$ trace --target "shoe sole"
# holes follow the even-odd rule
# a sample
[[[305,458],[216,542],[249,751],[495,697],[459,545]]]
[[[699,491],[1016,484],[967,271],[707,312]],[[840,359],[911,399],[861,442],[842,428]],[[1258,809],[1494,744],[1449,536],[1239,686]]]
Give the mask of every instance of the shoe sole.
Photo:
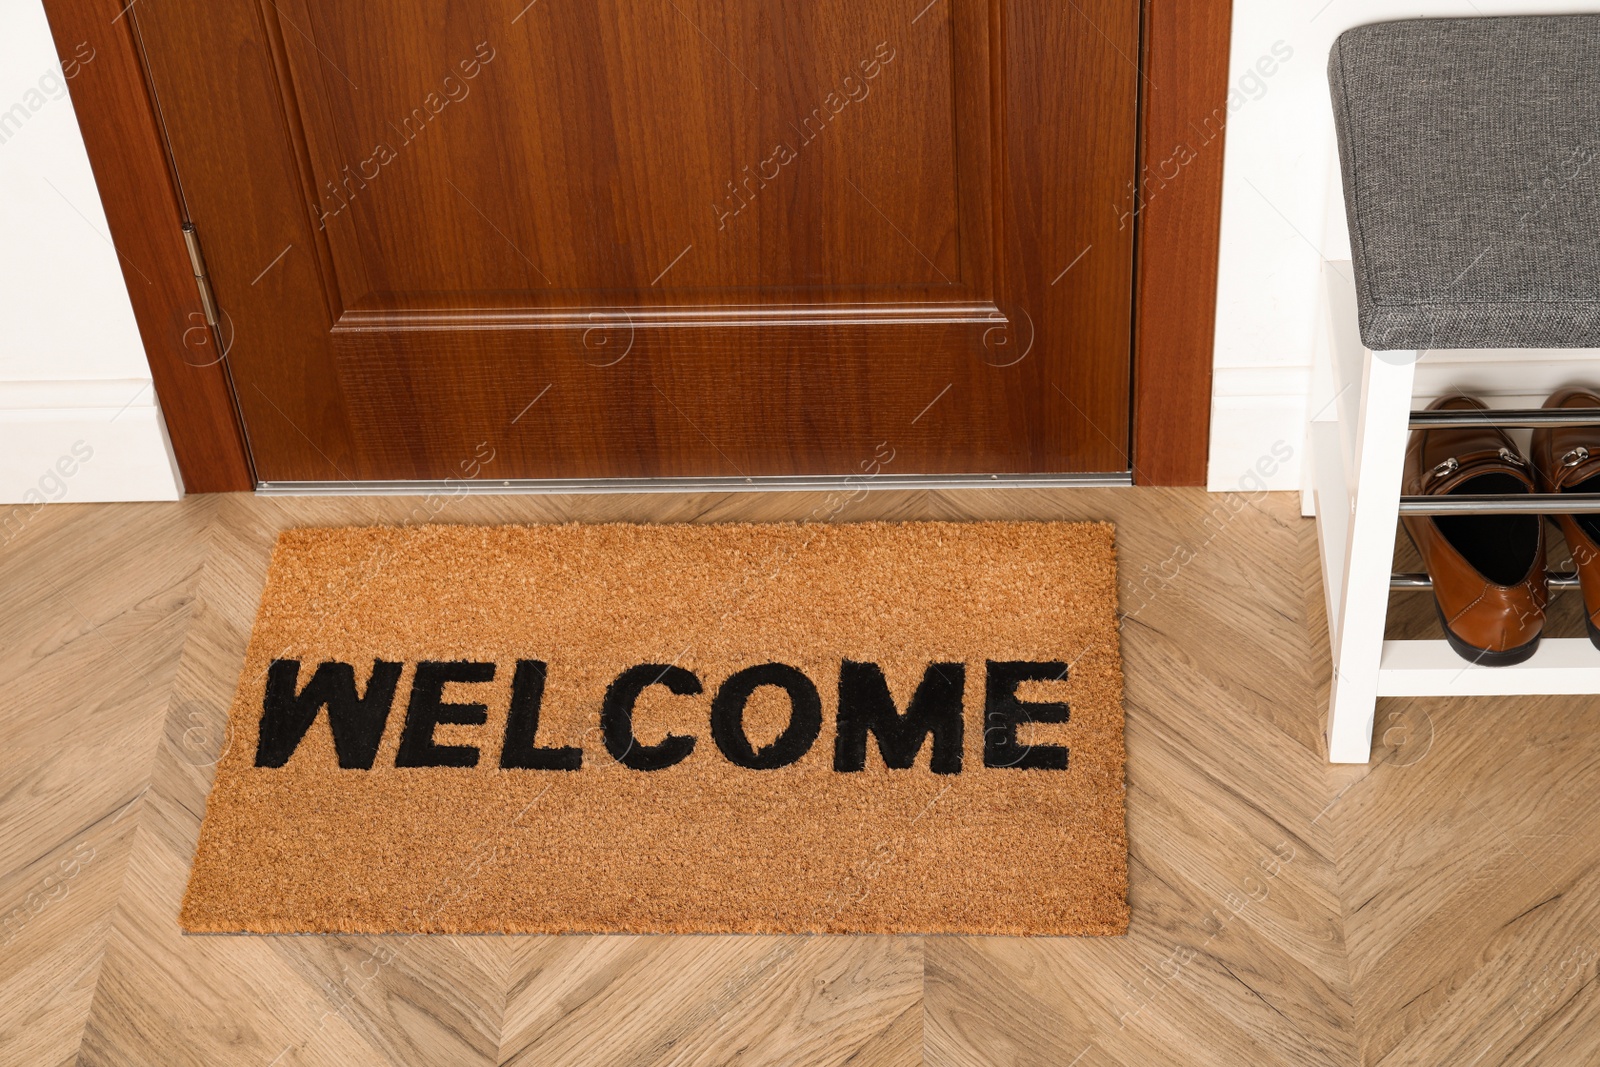
[[[1598,649],[1600,649],[1600,626],[1597,626],[1593,618],[1586,615],[1585,620],[1590,642]]]
[[[1525,662],[1533,656],[1539,647],[1541,636],[1537,636],[1524,645],[1502,651],[1496,651],[1477,648],[1464,641],[1450,629],[1441,606],[1435,597],[1436,612],[1446,639],[1452,649],[1462,658],[1476,665],[1488,667],[1500,667],[1513,666]],[[1591,619],[1589,626],[1591,640],[1600,648],[1600,628],[1596,628]]]

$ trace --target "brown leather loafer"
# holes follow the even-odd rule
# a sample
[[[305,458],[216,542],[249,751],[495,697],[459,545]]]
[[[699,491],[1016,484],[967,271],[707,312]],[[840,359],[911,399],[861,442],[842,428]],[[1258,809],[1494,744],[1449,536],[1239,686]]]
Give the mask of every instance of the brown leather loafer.
[[[1571,427],[1534,430],[1531,449],[1540,491],[1547,493],[1600,493],[1600,427]],[[1588,632],[1592,642],[1600,648],[1600,515],[1561,515],[1552,517],[1564,534],[1579,577],[1585,607]],[[1600,407],[1600,397],[1584,389],[1565,389],[1552,395],[1545,403],[1546,408]]]
[[[1537,650],[1548,598],[1543,521],[1536,515],[1404,516],[1403,525],[1420,553],[1429,576],[1447,640],[1458,654],[1476,664],[1505,667],[1525,661]],[[1532,469],[1506,434],[1492,426],[1420,430],[1412,433],[1405,459],[1403,491],[1406,495],[1524,494],[1536,491]],[[1450,396],[1432,403],[1430,409],[1487,408],[1480,401],[1464,396]]]

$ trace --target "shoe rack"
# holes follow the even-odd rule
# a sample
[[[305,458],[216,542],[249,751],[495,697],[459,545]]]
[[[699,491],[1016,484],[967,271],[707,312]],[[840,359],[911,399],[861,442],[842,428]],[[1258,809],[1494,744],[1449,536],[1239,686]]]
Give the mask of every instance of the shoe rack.
[[[1334,672],[1327,731],[1330,762],[1364,763],[1369,760],[1376,702],[1379,697],[1446,697],[1542,694],[1600,694],[1600,650],[1586,638],[1544,638],[1533,657],[1515,666],[1485,667],[1462,660],[1444,640],[1386,640],[1384,634],[1391,590],[1430,590],[1428,575],[1392,571],[1400,515],[1493,514],[1600,514],[1600,495],[1578,494],[1498,496],[1401,497],[1402,467],[1408,436],[1413,429],[1492,424],[1503,429],[1600,425],[1600,414],[1558,409],[1496,409],[1492,411],[1413,411],[1418,352],[1374,352],[1364,348],[1357,331],[1357,303],[1349,264],[1332,264],[1325,273],[1327,330],[1314,367],[1303,511],[1316,517]],[[1576,589],[1576,576],[1554,573],[1549,585],[1553,593]]]

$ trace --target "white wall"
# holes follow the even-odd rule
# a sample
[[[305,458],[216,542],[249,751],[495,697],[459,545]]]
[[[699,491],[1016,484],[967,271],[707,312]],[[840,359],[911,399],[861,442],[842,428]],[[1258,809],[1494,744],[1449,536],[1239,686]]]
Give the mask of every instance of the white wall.
[[[1227,129],[1209,483],[1215,491],[1257,486],[1249,471],[1273,489],[1299,488],[1311,359],[1322,321],[1319,299],[1324,262],[1350,259],[1326,74],[1329,49],[1340,32],[1355,25],[1403,18],[1600,11],[1598,0],[1409,0],[1235,0],[1231,68],[1237,93]],[[1419,369],[1419,396],[1457,387],[1510,401],[1543,400],[1538,391],[1589,371],[1588,377],[1600,385],[1600,367],[1574,368],[1574,360],[1594,360],[1600,352],[1547,353],[1532,362],[1502,363],[1491,353],[1435,353]],[[1294,453],[1287,462],[1278,462],[1285,447]],[[1286,48],[1293,58],[1276,62]]]
[[[150,373],[70,99],[67,77],[93,79],[95,51],[87,42],[58,58],[40,0],[0,0],[0,505],[0,543],[15,534],[36,505],[46,501],[177,499],[182,489],[151,384]]]

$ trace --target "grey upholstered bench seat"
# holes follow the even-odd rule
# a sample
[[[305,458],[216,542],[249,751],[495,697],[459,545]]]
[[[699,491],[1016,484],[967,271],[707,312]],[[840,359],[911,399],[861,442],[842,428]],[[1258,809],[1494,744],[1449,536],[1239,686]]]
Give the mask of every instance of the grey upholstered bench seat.
[[[1411,20],[1359,27],[1341,35],[1330,57],[1330,74],[1354,260],[1362,339],[1369,349],[1600,347],[1600,15]]]

